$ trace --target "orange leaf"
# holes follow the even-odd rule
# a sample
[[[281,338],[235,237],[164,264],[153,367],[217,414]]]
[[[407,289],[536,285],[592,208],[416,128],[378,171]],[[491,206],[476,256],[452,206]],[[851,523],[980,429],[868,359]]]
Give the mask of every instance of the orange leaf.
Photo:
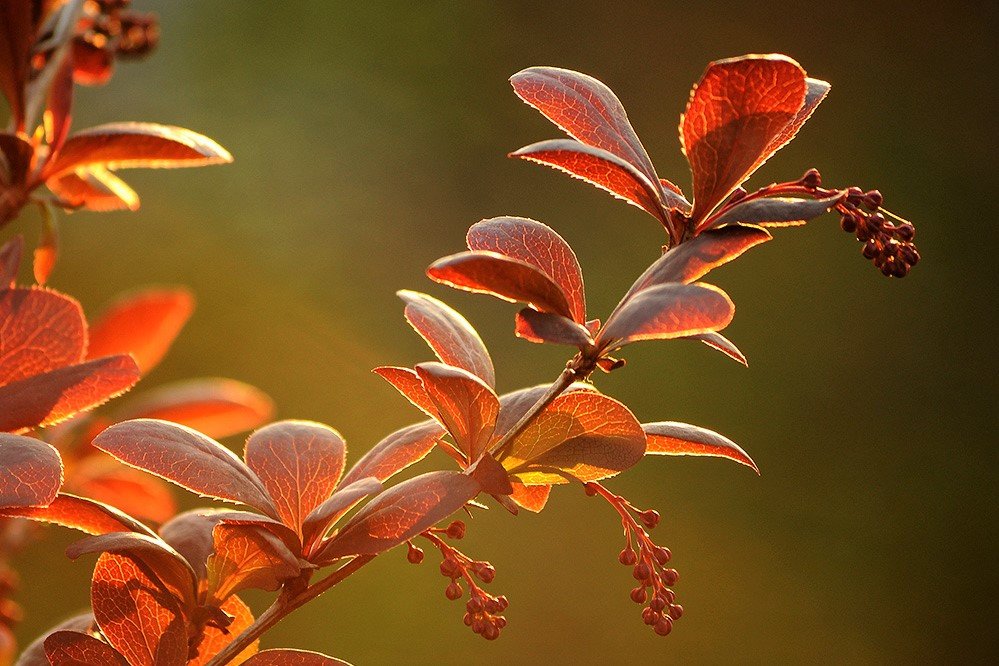
[[[365,497],[379,493],[382,489],[382,483],[375,477],[367,477],[343,486],[307,515],[304,520],[302,529],[305,548],[310,550],[317,539],[321,539],[333,524]]]
[[[176,513],[176,504],[170,491],[161,480],[141,471],[126,466],[106,456],[92,456],[80,462],[66,481],[66,490],[115,506],[130,515],[157,523],[164,523]]]
[[[11,431],[56,424],[78,413],[92,409],[125,392],[137,382],[140,375],[134,361],[128,356],[112,356],[64,367],[0,386],[0,431]]]
[[[198,653],[196,657],[187,662],[187,666],[203,666],[214,656],[229,644],[232,640],[253,623],[254,619],[251,609],[236,595],[228,598],[219,608],[233,618],[232,622],[224,630],[211,625],[205,626],[201,641],[197,647]],[[254,642],[227,663],[234,666],[241,664],[258,652],[259,640]]]
[[[115,532],[135,532],[155,536],[153,532],[130,516],[111,506],[94,500],[63,493],[59,493],[51,503],[44,507],[26,508],[10,508],[0,509],[0,515],[8,517],[21,517],[41,522],[50,523],[82,531],[89,534],[105,534]]]
[[[337,486],[345,465],[346,445],[341,436],[336,430],[318,423],[303,421],[281,421],[264,427],[251,434],[246,443],[244,455],[246,464],[259,478],[273,501],[281,520],[301,537],[303,521],[310,512],[329,498]]]
[[[214,527],[214,552],[207,562],[207,575],[209,595],[214,600],[221,601],[241,590],[253,588],[274,591],[279,589],[284,582],[299,575],[300,569],[297,558],[278,537],[265,528],[257,525],[231,525],[224,522]]]
[[[744,450],[726,437],[704,428],[677,422],[658,422],[641,425],[647,434],[647,453],[661,455],[685,455],[725,457],[751,468],[758,474],[760,473],[756,464]]]
[[[186,664],[188,649],[184,615],[177,599],[162,589],[143,572],[142,568],[130,559],[120,555],[104,554],[98,559],[94,572],[91,595],[94,616],[101,632],[112,646],[125,656],[131,666],[160,666],[168,664]]]
[[[59,199],[61,205],[73,208],[78,207],[97,212],[106,212],[122,210],[138,210],[140,206],[139,197],[129,185],[108,170],[96,165],[80,167],[72,171],[68,171],[49,179],[45,184]]]
[[[116,424],[99,434],[93,441],[93,445],[127,464],[147,471],[201,495],[244,504],[257,508],[276,518],[277,512],[263,485],[253,472],[233,453],[214,440],[198,432],[177,424],[151,419],[139,419]]]
[[[80,305],[74,299],[56,292],[38,288],[14,288],[0,291],[0,381],[2,385],[82,361],[86,342],[86,324]]]
[[[62,461],[56,449],[48,444],[36,439],[9,434],[0,433],[0,507],[36,507],[49,505],[55,498],[63,481],[63,468]]]
[[[404,316],[417,333],[421,335],[442,362],[468,371],[476,375],[492,387],[495,383],[495,376],[492,361],[484,344],[476,331],[462,315],[444,303],[425,294],[407,290],[396,292],[406,304]]]
[[[313,560],[317,562],[330,562],[349,555],[362,554],[376,554],[400,544],[432,526],[458,510],[482,490],[477,481],[462,473],[453,471],[439,471],[421,475],[403,482],[377,496],[367,504],[330,540]]]
[[[25,648],[17,662],[17,666],[50,666],[48,659],[45,654],[44,641],[50,635],[60,631],[66,631],[93,635],[96,631],[93,615],[88,612],[68,619],[51,628],[44,634],[40,636]]]
[[[771,156],[783,132],[802,109],[807,89],[804,70],[794,61],[782,55],[736,57],[711,63],[691,94],[686,111],[681,120],[681,142],[693,173],[694,193],[693,224],[697,224]]]
[[[645,435],[631,411],[621,403],[595,392],[579,391],[560,395],[512,441],[507,451],[499,459],[515,481],[525,485],[542,485],[567,483],[573,478],[585,482],[603,479],[627,469],[639,461],[645,453]]]
[[[559,285],[532,264],[491,251],[474,251],[454,254],[437,260],[427,270],[427,275],[435,281],[466,291],[489,294],[510,302],[520,301],[532,305],[539,310],[559,314],[569,318],[573,317],[568,298]]]
[[[734,315],[734,305],[726,293],[716,287],[702,283],[689,284],[665,283],[642,290],[626,301],[614,311],[597,337],[595,344],[606,349],[620,347],[635,341],[684,337],[722,329],[730,323]]]
[[[194,307],[194,299],[190,292],[182,288],[167,289],[148,289],[119,299],[91,326],[89,347],[87,353],[89,359],[115,354],[131,354],[144,375],[157,365],[166,353],[192,314]]]
[[[528,486],[518,483],[512,483],[513,489],[513,493],[509,496],[518,505],[530,511],[537,513],[544,509],[551,492],[552,486],[548,485],[536,485]]]
[[[476,376],[462,369],[439,363],[424,363],[416,365],[416,370],[429,396],[437,408],[441,424],[447,428],[457,446],[465,455],[470,463],[475,461],[491,442],[495,422],[499,409],[499,401],[492,389]]]
[[[418,374],[413,369],[391,366],[380,366],[371,371],[380,376],[391,384],[414,405],[427,414],[435,419],[440,419],[435,404],[429,395]]]
[[[130,400],[118,415],[118,419],[148,418],[175,422],[217,439],[226,437],[258,427],[271,418],[274,410],[273,402],[267,395],[255,387],[232,379],[216,378],[200,378],[167,384],[141,394]]]
[[[352,666],[347,662],[318,653],[309,651],[282,648],[266,650],[258,653],[247,661],[244,662],[245,666]]]
[[[199,166],[232,162],[232,156],[221,146],[209,138],[187,129],[151,123],[124,122],[101,125],[79,132],[69,138],[53,162],[46,166],[44,175],[46,179],[80,167],[96,164],[108,169],[140,167],[151,168],[169,168]]]
[[[52,666],[129,666],[122,655],[109,645],[87,634],[71,631],[57,631],[48,635],[44,641],[45,654]]]
[[[383,481],[422,459],[429,453],[445,431],[434,421],[427,421],[397,430],[384,438],[356,462],[344,477],[340,485],[344,487],[366,477],[373,477]]]

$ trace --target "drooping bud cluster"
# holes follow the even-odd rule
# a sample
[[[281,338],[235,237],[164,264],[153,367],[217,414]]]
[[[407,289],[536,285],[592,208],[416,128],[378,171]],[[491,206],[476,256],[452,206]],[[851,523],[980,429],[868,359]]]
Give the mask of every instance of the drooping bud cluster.
[[[671,559],[670,549],[653,543],[647,530],[655,528],[660,520],[660,514],[654,510],[639,510],[622,497],[611,493],[598,483],[586,483],[585,488],[588,495],[599,495],[609,502],[620,515],[627,545],[619,553],[618,559],[621,564],[630,567],[634,578],[638,584],[630,592],[631,601],[643,605],[642,617],[645,624],[651,627],[658,635],[665,636],[672,631],[673,623],[682,616],[683,607],[675,603],[675,593],[671,588],[678,580],[679,576],[676,570],[667,566]]]
[[[90,85],[105,83],[111,74],[116,57],[137,58],[146,56],[157,46],[159,39],[159,22],[156,14],[142,14],[129,10],[132,0],[88,0],[73,45],[74,76],[79,83]]]
[[[440,567],[441,575],[450,580],[445,589],[445,596],[454,602],[464,596],[462,581],[468,586],[469,594],[463,621],[475,633],[490,641],[498,638],[507,621],[501,614],[509,605],[505,596],[493,596],[480,587],[476,581],[486,584],[491,583],[495,577],[495,569],[490,563],[472,559],[443,540],[442,535],[457,541],[464,537],[466,527],[462,521],[454,521],[446,528],[432,528],[420,534],[440,551],[443,558]],[[422,550],[410,543],[407,557],[410,562],[416,564],[422,562],[424,557]]]

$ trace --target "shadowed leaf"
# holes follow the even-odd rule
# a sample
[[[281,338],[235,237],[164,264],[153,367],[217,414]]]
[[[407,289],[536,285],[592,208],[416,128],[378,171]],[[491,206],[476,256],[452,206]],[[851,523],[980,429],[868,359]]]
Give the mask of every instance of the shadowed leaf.
[[[481,489],[477,481],[462,473],[451,471],[439,471],[421,475],[403,482],[380,494],[363,507],[319,553],[315,561],[331,561],[353,554],[376,554],[393,547],[415,536],[453,513],[478,494]]]
[[[243,524],[252,524],[267,528],[279,528],[287,530],[282,524],[259,514],[249,512],[210,508],[198,509],[182,513],[169,521],[160,528],[160,537],[180,553],[191,565],[200,581],[207,577],[206,561],[213,552],[215,547],[213,531],[215,526],[225,521]],[[289,533],[289,540],[294,541],[294,533]]]
[[[535,343],[548,343],[584,347],[590,344],[592,340],[588,330],[582,325],[560,315],[550,313],[540,312],[531,308],[524,308],[516,315],[515,324],[515,334],[519,337]]]
[[[576,255],[566,241],[547,225],[527,218],[513,217],[498,217],[480,221],[470,227],[466,235],[467,246],[473,251],[494,252],[525,263],[535,267],[559,287],[568,303],[571,314],[570,318],[580,323],[585,322],[586,310],[584,287],[582,273]]]
[[[806,78],[805,82],[807,86],[804,103],[794,117],[773,139],[764,153],[771,155],[789,142],[797,133],[801,127],[810,117],[827,95],[831,87],[829,83],[818,79]]]
[[[54,500],[62,484],[63,474],[62,460],[54,447],[40,440],[16,435],[0,433],[0,507],[36,507],[48,505]]]
[[[486,293],[511,302],[520,301],[534,306],[538,310],[555,313],[572,318],[572,312],[566,295],[554,281],[533,265],[495,252],[476,251],[453,254],[436,261],[427,270],[427,275],[437,282],[475,293]]]
[[[148,168],[167,168],[197,166],[232,162],[232,155],[213,140],[187,129],[150,123],[125,122],[105,124],[76,133],[68,139],[54,161],[45,168],[45,179],[79,167],[96,164],[108,169],[139,167]]]
[[[224,600],[243,589],[261,589],[269,591],[278,590],[284,582],[299,575],[300,569],[297,558],[278,537],[266,529],[255,525],[231,525],[223,522],[213,528],[215,552],[207,561],[207,575],[209,595],[216,600]]]
[[[259,509],[272,516],[277,517],[276,509],[259,479],[230,451],[214,440],[186,427],[164,421],[148,419],[138,419],[117,424],[100,433],[92,442],[95,446],[129,465],[142,469],[204,496],[245,504]]]
[[[0,385],[5,384],[79,362],[82,358],[86,344],[86,325],[80,305],[70,297],[41,288],[15,288],[0,290]]]
[[[374,477],[381,481],[385,481],[390,477],[422,459],[431,451],[444,432],[443,428],[435,422],[428,421],[403,428],[392,433],[383,439],[357,461],[339,484],[343,487],[366,477]]]
[[[469,462],[475,461],[491,442],[495,420],[499,410],[499,401],[492,389],[476,376],[462,369],[438,363],[423,363],[416,366],[416,370],[428,394],[438,410],[440,423],[446,427],[460,450],[466,455]]]
[[[245,662],[245,666],[352,666],[347,662],[318,653],[287,648],[266,650],[258,653],[252,658]]]
[[[80,412],[92,409],[125,392],[137,382],[140,376],[138,368],[130,356],[112,356],[64,367],[0,386],[0,431],[14,431],[26,428],[56,424]]]
[[[202,639],[198,646],[198,655],[187,662],[187,666],[203,666],[215,655],[228,645],[232,640],[253,623],[254,619],[251,609],[236,595],[228,598],[221,607],[223,611],[233,618],[231,623],[223,630],[210,625],[205,626]],[[253,642],[227,664],[235,666],[243,663],[257,652],[260,640]]]
[[[495,375],[492,361],[484,344],[476,331],[462,315],[444,303],[425,294],[407,290],[396,292],[406,304],[405,317],[416,332],[420,334],[443,363],[462,368],[474,374],[492,387],[495,383]]]
[[[366,477],[352,483],[345,485],[307,515],[303,523],[303,543],[307,543],[322,537],[327,530],[348,511],[365,497],[379,493],[382,488],[382,483],[375,477]]]
[[[735,223],[747,223],[765,226],[792,226],[805,223],[828,212],[844,197],[845,192],[839,192],[828,197],[819,199],[787,198],[774,197],[751,200],[733,206],[720,216],[708,221],[712,227]]]
[[[612,399],[594,392],[579,391],[560,395],[512,441],[501,462],[515,480],[525,485],[541,485],[567,483],[572,478],[585,482],[603,479],[629,468],[641,459],[645,452],[645,436],[640,425],[627,407]]]
[[[639,340],[666,339],[690,336],[722,329],[730,323],[734,315],[734,305],[726,294],[716,287],[702,283],[689,284],[667,283],[644,289],[629,299],[613,313],[598,336],[596,344],[605,348],[619,347]]]
[[[93,615],[88,612],[70,618],[49,629],[46,633],[40,636],[27,646],[16,661],[14,666],[51,666],[45,653],[44,640],[54,633],[62,631],[91,634],[96,631]]]
[[[694,185],[694,206],[692,218],[696,225],[771,156],[784,130],[802,109],[807,89],[804,70],[787,56],[767,55],[735,58],[711,63],[691,94],[686,111],[681,120],[681,142],[691,167]]]
[[[273,401],[264,393],[255,387],[235,380],[222,378],[199,378],[166,384],[149,391],[143,391],[141,395],[129,400],[126,406],[116,414],[116,420],[143,418],[171,421],[191,428],[213,438],[223,438],[258,427],[270,419],[274,411]]]
[[[90,635],[73,631],[58,631],[50,634],[44,639],[45,654],[52,666],[128,666],[127,662],[114,648]]]
[[[107,553],[100,556],[94,571],[91,598],[95,619],[102,633],[113,647],[125,656],[131,666],[157,666],[186,664],[187,650],[187,634],[183,612],[177,600],[148,577],[137,564],[127,557]]]
[[[119,299],[91,326],[87,357],[94,358],[115,354],[131,354],[142,372],[146,373],[160,362],[192,314],[194,306],[193,296],[185,288],[168,289],[148,289]]]
[[[496,420],[495,433],[505,433],[517,423],[523,415],[541,399],[550,387],[546,383],[510,392],[500,396],[501,409]],[[597,392],[596,388],[591,384],[583,382],[575,382],[567,389],[566,393],[581,391]]]
[[[747,466],[759,474],[759,470],[756,464],[744,450],[726,437],[704,428],[677,422],[658,422],[641,425],[647,434],[647,453],[661,455],[685,455],[725,457]]]
[[[257,475],[273,501],[281,520],[301,537],[301,525],[307,515],[329,497],[337,486],[345,465],[346,445],[339,433],[330,427],[318,423],[303,421],[281,421],[264,427],[251,434],[246,443],[244,456],[247,466]]]

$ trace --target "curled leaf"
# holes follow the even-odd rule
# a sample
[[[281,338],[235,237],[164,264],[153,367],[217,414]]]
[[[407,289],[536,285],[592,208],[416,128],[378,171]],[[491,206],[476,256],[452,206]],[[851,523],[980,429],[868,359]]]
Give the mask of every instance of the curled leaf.
[[[382,490],[382,483],[375,477],[367,477],[343,486],[306,516],[303,522],[302,531],[306,542],[319,538],[348,511],[365,497],[376,494]]]
[[[244,663],[245,666],[352,666],[347,662],[318,653],[309,651],[290,649],[272,649],[259,652]]]
[[[708,346],[721,352],[744,366],[748,367],[748,362],[746,357],[736,345],[719,333],[714,332],[705,333],[689,336],[691,339],[700,341]]]
[[[725,457],[751,468],[758,474],[760,473],[756,464],[744,450],[726,437],[704,428],[677,422],[656,422],[642,425],[648,440],[647,453],[659,455],[685,455]]]
[[[136,192],[125,182],[107,169],[97,165],[81,166],[72,171],[67,171],[46,181],[47,187],[58,197],[60,205],[69,208],[82,208],[97,212],[107,212],[123,210],[136,211],[140,206],[140,201]]]

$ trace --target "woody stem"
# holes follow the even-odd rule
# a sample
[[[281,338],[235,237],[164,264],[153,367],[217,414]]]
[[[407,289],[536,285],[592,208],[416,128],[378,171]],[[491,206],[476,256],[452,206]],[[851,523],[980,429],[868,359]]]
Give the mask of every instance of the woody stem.
[[[228,663],[271,628],[292,612],[324,593],[354,573],[373,559],[376,555],[359,555],[327,577],[307,587],[299,592],[290,594],[283,592],[268,609],[263,612],[255,621],[209,661],[205,666],[222,666]]]

